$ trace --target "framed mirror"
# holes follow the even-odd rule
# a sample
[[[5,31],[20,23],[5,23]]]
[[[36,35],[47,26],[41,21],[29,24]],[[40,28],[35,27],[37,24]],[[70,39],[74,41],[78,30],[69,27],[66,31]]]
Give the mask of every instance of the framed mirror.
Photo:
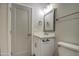
[[[52,9],[51,11],[44,15],[44,29],[43,27],[44,32],[55,32],[55,9]]]

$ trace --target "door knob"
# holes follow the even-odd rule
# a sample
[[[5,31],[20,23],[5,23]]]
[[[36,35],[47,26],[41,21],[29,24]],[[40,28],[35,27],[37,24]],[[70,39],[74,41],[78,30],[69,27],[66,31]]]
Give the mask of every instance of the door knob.
[[[27,36],[31,36],[33,34],[29,33],[28,32]]]

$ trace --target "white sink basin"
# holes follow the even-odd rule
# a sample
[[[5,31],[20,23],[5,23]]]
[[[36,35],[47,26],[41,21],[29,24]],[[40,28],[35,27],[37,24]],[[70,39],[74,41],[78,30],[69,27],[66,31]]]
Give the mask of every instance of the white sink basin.
[[[38,37],[41,38],[50,38],[55,37],[55,33],[50,33],[46,34],[48,33],[44,33],[36,32],[38,33],[34,33],[33,35]]]

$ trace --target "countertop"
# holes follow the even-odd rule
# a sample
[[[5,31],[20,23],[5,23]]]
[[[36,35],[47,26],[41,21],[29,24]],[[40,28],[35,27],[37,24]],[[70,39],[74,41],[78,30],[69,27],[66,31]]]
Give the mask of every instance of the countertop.
[[[41,38],[51,38],[55,37],[55,33],[49,33],[45,34],[44,32],[35,32],[37,33],[33,33],[33,37],[34,36]]]

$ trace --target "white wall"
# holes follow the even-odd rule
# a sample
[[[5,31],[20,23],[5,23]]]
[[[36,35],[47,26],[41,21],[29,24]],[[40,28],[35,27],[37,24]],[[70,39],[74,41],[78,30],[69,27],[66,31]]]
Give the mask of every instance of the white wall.
[[[8,25],[7,12],[7,4],[1,4],[0,7],[0,45],[1,51],[1,55],[8,55]]]
[[[59,4],[55,4],[55,6],[57,9],[57,17],[61,17],[62,16],[67,15],[74,12],[79,11],[79,4],[77,3],[57,3]]]
[[[79,29],[78,25],[79,27],[79,21],[78,23],[79,19],[79,13],[78,14],[72,15],[71,16],[60,19],[57,23],[56,21],[56,37],[59,38],[61,40],[74,43],[78,44],[79,40],[78,41],[79,37],[78,35],[79,35],[78,31],[79,33],[78,29]],[[74,3],[72,4],[67,3],[66,5],[66,3],[64,4],[60,3],[62,4],[56,4],[57,10],[57,17],[61,17],[67,15],[68,15],[75,12],[79,12],[79,8],[79,4]],[[62,22],[62,20],[63,20],[63,21]],[[60,38],[60,37],[61,37],[62,38]]]
[[[36,8],[38,7],[32,9],[32,29],[33,33],[36,32],[43,32],[43,17],[39,12],[40,8]],[[38,22],[41,21],[42,23],[40,26]]]

